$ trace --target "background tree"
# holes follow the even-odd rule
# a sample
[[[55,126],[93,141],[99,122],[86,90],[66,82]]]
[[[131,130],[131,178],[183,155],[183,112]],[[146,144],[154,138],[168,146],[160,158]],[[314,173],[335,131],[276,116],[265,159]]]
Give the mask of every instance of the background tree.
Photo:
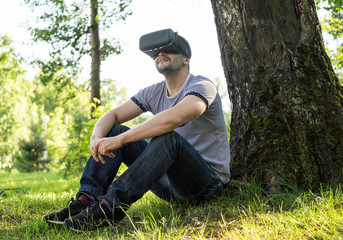
[[[126,9],[132,0],[90,0],[87,2],[83,1],[39,0],[25,0],[26,4],[32,7],[35,13],[42,13],[37,18],[36,23],[38,27],[31,27],[29,28],[36,42],[45,42],[51,45],[50,59],[47,61],[40,60],[39,62],[43,70],[52,74],[62,69],[67,77],[56,79],[62,81],[62,86],[68,83],[62,80],[75,79],[81,68],[80,62],[82,57],[91,55],[91,101],[98,105],[101,98],[100,93],[100,66],[101,60],[105,60],[109,55],[114,53],[118,54],[122,51],[115,38],[104,38],[100,42],[100,30],[103,31],[109,28],[115,22],[126,19],[126,17],[132,13]],[[53,78],[46,78],[47,82]],[[98,98],[98,102],[93,100]]]
[[[32,172],[40,170],[49,170],[47,167],[47,163],[50,162],[50,159],[44,159],[44,152],[47,148],[46,147],[46,140],[44,136],[42,126],[42,121],[35,123],[30,126],[30,136],[28,140],[21,140],[19,144],[20,148],[19,154],[17,156],[15,163],[15,167],[21,171],[26,172]]]
[[[74,125],[74,118],[81,122],[80,125],[85,124],[89,119],[90,114],[89,103],[90,94],[87,88],[87,84],[76,86],[73,82],[63,87],[63,91],[59,91],[60,86],[55,85],[57,79],[61,79],[65,77],[61,72],[57,72],[51,75],[52,79],[53,80],[43,83],[48,74],[41,71],[33,82],[34,86],[33,96],[32,96],[31,100],[35,108],[31,107],[32,113],[30,117],[32,122],[40,121],[43,128],[42,120],[44,115],[47,115],[51,118],[47,124],[47,149],[49,158],[52,160],[50,168],[60,169],[67,160],[67,142],[68,138],[74,137],[74,133],[78,131],[79,125]],[[67,117],[69,121],[65,122]]]
[[[233,105],[231,127],[232,177],[236,179],[258,177],[269,191],[279,191],[284,180],[306,187],[323,182],[323,183],[342,179],[343,155],[343,90],[333,70],[331,62],[325,51],[315,5],[313,0],[287,0],[283,1],[261,0],[250,1],[246,0],[211,0],[213,8],[224,70],[227,81],[230,98]]]
[[[15,159],[15,166],[22,171],[32,171],[44,169],[46,162],[44,162],[43,155],[44,149],[48,149],[48,156],[51,161],[49,168],[58,170],[72,164],[72,170],[82,167],[89,156],[89,142],[90,134],[94,124],[94,120],[89,121],[90,111],[88,83],[78,86],[73,83],[68,84],[63,87],[63,91],[59,91],[61,86],[55,82],[68,82],[63,71],[55,71],[54,73],[40,72],[33,81],[28,81],[23,77],[25,72],[21,67],[15,51],[11,46],[11,40],[5,36],[0,36],[0,43],[0,157],[0,168],[12,169]],[[104,102],[108,107],[99,106],[95,117],[117,104],[127,99],[126,90],[115,81],[111,79],[105,79],[102,83],[102,91],[104,95]],[[42,119],[45,114],[51,118],[47,125],[47,135],[43,132],[44,126]],[[51,81],[44,81],[49,77]],[[69,121],[65,121],[67,115]]]
[[[0,36],[0,168],[12,166],[14,157],[18,150],[18,147],[20,140],[25,139],[29,131],[28,130],[29,123],[27,120],[31,114],[30,111],[31,98],[33,90],[33,84],[29,82],[23,77],[25,72],[21,66],[17,57],[11,45],[12,40],[5,36]]]

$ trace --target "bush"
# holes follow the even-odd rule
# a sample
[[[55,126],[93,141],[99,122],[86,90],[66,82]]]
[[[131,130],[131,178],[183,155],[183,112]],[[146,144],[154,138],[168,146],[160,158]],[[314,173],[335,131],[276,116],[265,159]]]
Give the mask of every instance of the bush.
[[[47,151],[45,138],[42,137],[41,132],[39,128],[40,124],[33,124],[30,129],[31,133],[29,140],[21,140],[19,144],[20,154],[17,155],[15,162],[15,166],[19,171],[26,172],[30,172],[42,170],[48,170],[47,165],[51,160],[47,158],[46,160],[44,156],[44,151]]]

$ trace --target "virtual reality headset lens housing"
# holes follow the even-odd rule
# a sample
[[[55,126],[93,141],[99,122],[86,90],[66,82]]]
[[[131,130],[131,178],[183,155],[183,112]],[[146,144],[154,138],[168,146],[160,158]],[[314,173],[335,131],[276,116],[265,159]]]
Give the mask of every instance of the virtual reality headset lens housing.
[[[154,59],[155,59],[160,52],[175,54],[182,53],[189,58],[191,57],[191,50],[188,42],[182,37],[177,34],[177,33],[170,29],[162,30],[146,34],[140,37],[139,44],[139,49]]]

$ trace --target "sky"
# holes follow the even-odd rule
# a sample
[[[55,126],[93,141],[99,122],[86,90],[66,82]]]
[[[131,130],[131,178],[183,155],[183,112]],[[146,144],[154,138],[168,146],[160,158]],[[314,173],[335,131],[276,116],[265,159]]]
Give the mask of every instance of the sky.
[[[224,87],[226,85],[221,62],[216,30],[212,8],[209,0],[133,0],[131,6],[133,14],[123,23],[117,25],[107,34],[112,34],[118,38],[124,51],[119,55],[111,55],[101,66],[101,78],[111,78],[117,81],[121,86],[126,87],[129,97],[134,94],[141,88],[163,80],[163,76],[158,73],[151,58],[141,52],[138,48],[139,37],[147,33],[167,28],[173,29],[189,41],[192,51],[192,56],[190,65],[192,74],[198,75],[202,75],[214,80],[219,78]],[[26,6],[22,4],[23,0],[11,0],[2,2],[0,10],[0,35],[7,34],[13,41],[13,46],[20,55],[27,59],[46,54],[48,50],[44,45],[34,46],[30,45],[30,35],[27,29],[22,25],[34,16]],[[85,61],[82,78],[89,78],[90,69],[89,62]],[[28,71],[27,78],[33,78],[38,70],[30,66],[25,67]]]

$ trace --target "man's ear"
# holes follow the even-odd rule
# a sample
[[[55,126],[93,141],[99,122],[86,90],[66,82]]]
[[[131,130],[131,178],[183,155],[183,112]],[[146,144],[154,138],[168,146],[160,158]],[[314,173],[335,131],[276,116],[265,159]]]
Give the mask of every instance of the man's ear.
[[[185,58],[184,64],[185,63],[189,64],[190,62],[190,58],[186,57]]]

